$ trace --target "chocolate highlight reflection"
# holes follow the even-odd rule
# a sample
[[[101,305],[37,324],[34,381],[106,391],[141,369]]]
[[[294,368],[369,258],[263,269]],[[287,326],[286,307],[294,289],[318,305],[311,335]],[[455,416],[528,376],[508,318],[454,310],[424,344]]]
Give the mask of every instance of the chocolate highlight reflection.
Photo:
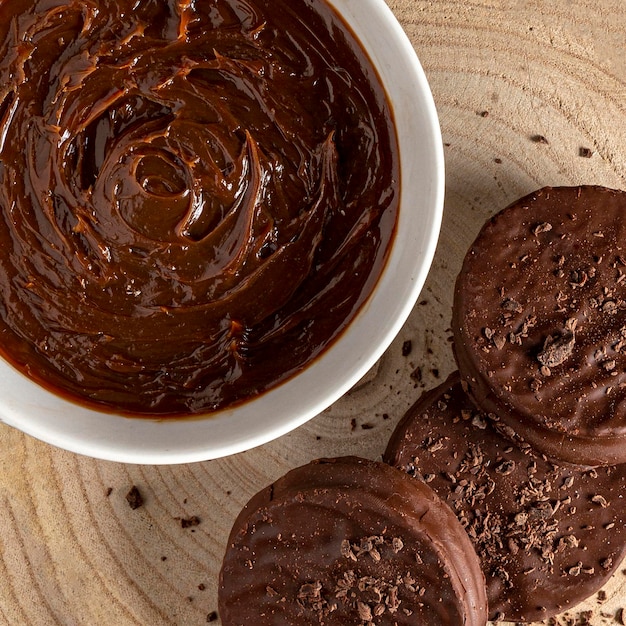
[[[45,386],[87,404],[133,414],[174,415],[211,411],[245,400],[283,381],[315,358],[344,329],[371,292],[382,269],[396,224],[399,174],[396,142],[390,110],[374,70],[347,28],[327,4],[300,0],[138,1],[0,0],[0,351],[11,363]]]

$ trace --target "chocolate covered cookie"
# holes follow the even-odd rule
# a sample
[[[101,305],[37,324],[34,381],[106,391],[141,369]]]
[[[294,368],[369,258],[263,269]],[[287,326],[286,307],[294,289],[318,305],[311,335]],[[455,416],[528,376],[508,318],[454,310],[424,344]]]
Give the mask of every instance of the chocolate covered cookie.
[[[490,620],[532,621],[545,619],[577,604],[600,589],[619,565],[625,553],[626,535],[626,499],[623,494],[626,477],[626,466],[591,468],[567,464],[557,465],[532,453],[530,447],[520,448],[498,432],[499,423],[476,408],[464,391],[459,375],[455,373],[440,387],[423,395],[398,424],[384,456],[386,461],[412,475],[417,483],[425,482],[454,510],[478,552],[486,578]]]
[[[478,407],[497,414],[510,429],[509,434],[521,438],[551,458],[594,466],[626,462],[626,192],[591,186],[544,188],[514,203],[487,222],[467,254],[456,283],[453,317],[454,347],[459,368]]]
[[[451,510],[426,485],[383,463],[349,457],[316,461],[294,470],[253,497],[239,515],[232,530],[220,575],[219,594],[220,615],[224,626],[291,626],[295,625],[408,626],[415,624],[473,626],[485,625],[487,611],[484,579],[478,558],[467,535]]]

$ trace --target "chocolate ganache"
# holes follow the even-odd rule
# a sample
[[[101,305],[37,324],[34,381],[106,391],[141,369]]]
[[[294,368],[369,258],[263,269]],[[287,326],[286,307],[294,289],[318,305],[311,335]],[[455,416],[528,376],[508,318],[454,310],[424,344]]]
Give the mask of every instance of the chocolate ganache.
[[[347,26],[326,3],[307,0],[97,0],[0,0],[0,351],[7,360],[41,384],[83,403],[133,414],[176,415],[212,411],[250,398],[281,382],[305,366],[343,331],[370,293],[381,272],[396,225],[399,169],[391,112],[375,72]]]

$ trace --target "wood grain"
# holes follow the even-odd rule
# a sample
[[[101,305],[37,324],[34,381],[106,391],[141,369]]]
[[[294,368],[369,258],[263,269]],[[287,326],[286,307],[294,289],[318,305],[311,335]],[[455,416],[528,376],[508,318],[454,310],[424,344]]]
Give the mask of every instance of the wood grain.
[[[626,21],[623,0],[548,2],[544,0],[389,0],[389,5],[407,32],[426,70],[438,108],[445,145],[447,176],[445,216],[436,259],[420,300],[397,339],[368,377],[334,406],[297,431],[261,448],[222,460],[183,466],[147,467],[101,462],[58,450],[0,425],[0,624],[38,626],[145,626],[206,624],[217,607],[217,577],[230,526],[242,506],[255,492],[292,468],[317,457],[351,453],[379,459],[395,423],[423,390],[436,384],[454,368],[449,327],[453,284],[464,254],[485,219],[517,197],[545,185],[593,183],[626,189]],[[620,569],[603,591],[554,624],[617,624],[626,602],[626,578]],[[132,510],[125,496],[134,484],[144,497],[144,505]],[[199,518],[200,524],[184,528],[183,519]],[[403,355],[403,344],[411,341],[411,354]],[[590,158],[580,156],[581,147],[591,150]]]

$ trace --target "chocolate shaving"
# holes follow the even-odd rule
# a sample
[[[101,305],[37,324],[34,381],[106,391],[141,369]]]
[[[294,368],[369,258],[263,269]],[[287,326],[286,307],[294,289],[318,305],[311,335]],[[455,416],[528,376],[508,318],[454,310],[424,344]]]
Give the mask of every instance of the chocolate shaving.
[[[188,528],[194,527],[199,525],[201,520],[198,516],[192,516],[188,518],[181,518],[180,521],[181,527],[185,529]]]
[[[575,334],[571,331],[565,331],[559,337],[548,336],[544,344],[542,351],[537,355],[537,359],[541,365],[551,368],[561,365],[570,357],[573,352],[575,344]]]
[[[358,601],[357,604],[358,615],[360,619],[366,622],[371,621],[373,616],[372,613],[372,609],[366,604],[364,602]]]
[[[549,143],[548,139],[544,136],[539,134],[537,134],[530,137],[531,141],[535,143],[543,144],[548,145]]]
[[[517,313],[520,313],[524,310],[521,304],[515,300],[510,298],[507,298],[502,302],[501,307],[506,311]]]
[[[142,496],[137,486],[132,486],[128,493],[126,495],[126,499],[131,509],[135,510],[143,505],[144,501]]]
[[[322,584],[318,581],[314,581],[316,582],[303,584],[300,588],[298,594],[298,598],[306,603],[311,603],[318,602],[321,598],[321,594]]]
[[[601,495],[597,494],[599,495],[594,495],[591,499],[592,503],[600,505],[602,508],[606,508],[610,505],[609,504],[605,498]]]
[[[551,224],[547,222],[543,222],[535,226],[533,230],[533,234],[536,236],[542,233],[551,231],[553,227],[552,226]]]

